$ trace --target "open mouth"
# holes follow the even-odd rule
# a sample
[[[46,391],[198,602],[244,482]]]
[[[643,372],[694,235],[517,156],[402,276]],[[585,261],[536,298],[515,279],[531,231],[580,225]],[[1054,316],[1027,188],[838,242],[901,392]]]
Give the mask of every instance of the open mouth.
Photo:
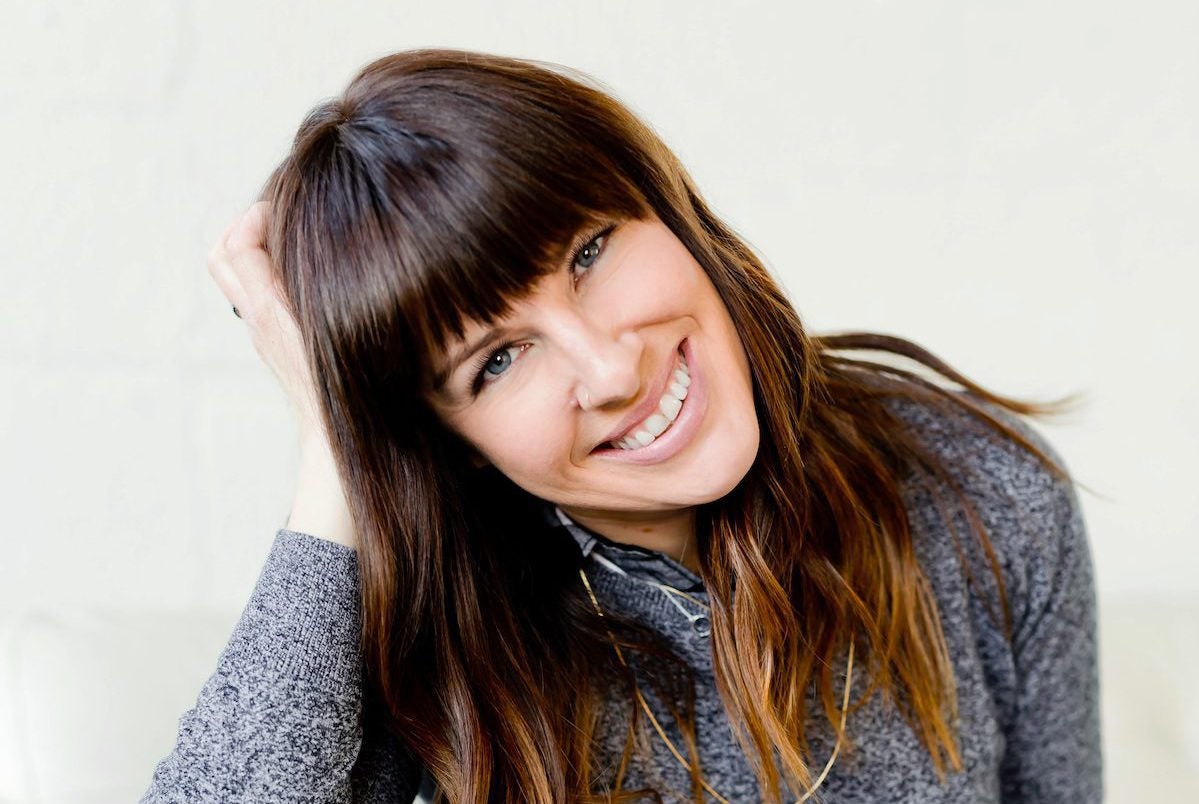
[[[676,352],[674,365],[665,390],[661,396],[654,412],[632,427],[625,436],[618,440],[605,442],[599,449],[615,449],[630,451],[641,449],[653,443],[661,436],[668,431],[678,418],[688,394],[688,389],[691,384],[690,371],[681,347]]]

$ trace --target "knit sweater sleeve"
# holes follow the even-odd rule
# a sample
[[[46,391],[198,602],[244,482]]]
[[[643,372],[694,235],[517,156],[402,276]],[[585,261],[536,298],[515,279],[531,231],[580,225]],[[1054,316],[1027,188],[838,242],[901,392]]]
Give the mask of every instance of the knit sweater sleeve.
[[[363,720],[363,681],[359,641],[361,626],[357,553],[350,548],[300,532],[280,528],[250,598],[213,673],[201,689],[195,706],[182,715],[174,751],[158,763],[141,803],[184,802],[358,802],[388,799],[410,800],[419,773],[404,750],[369,730],[371,719]]]
[[[985,667],[986,682],[1001,733],[998,791],[1003,801],[1033,804],[1101,802],[1103,795],[1103,767],[1099,698],[1097,606],[1092,556],[1080,503],[1073,480],[1056,475],[1025,448],[961,412],[896,399],[895,408],[911,425],[925,448],[947,465],[981,518],[994,553],[984,552],[973,537],[963,537],[964,552],[949,551],[943,538],[928,539],[924,548],[948,610],[941,612],[962,628],[967,621]],[[964,394],[1069,472],[1071,467],[1047,438],[1023,418],[973,395]],[[1011,640],[1002,626],[991,575],[991,557],[999,562],[1011,618]],[[958,579],[964,571],[972,578],[966,605],[958,610]],[[968,533],[969,523],[958,506],[954,529],[960,534]],[[932,503],[918,508],[936,517]],[[934,526],[928,533],[945,533]]]
[[[1007,730],[1007,748],[1001,770],[1004,801],[1028,802],[1099,802],[1103,798],[1096,600],[1092,559],[1082,511],[1072,483],[1054,480],[1046,497],[1043,533],[1028,543],[1018,567],[1025,593],[1016,605],[1012,647],[1015,680],[1014,713]],[[1049,445],[1042,439],[1036,439],[1043,449]],[[1050,456],[1061,458],[1049,447]]]

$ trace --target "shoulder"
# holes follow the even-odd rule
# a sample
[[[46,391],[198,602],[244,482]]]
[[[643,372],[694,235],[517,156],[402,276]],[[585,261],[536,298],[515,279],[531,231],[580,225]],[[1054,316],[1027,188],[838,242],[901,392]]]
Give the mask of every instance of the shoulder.
[[[1068,465],[1059,450],[1028,419],[968,392],[952,392],[954,396],[974,404],[1011,430],[1018,438],[1003,432],[977,414],[951,401],[918,401],[902,398],[889,399],[885,404],[894,412],[919,447],[942,466],[948,474],[947,480],[958,486],[969,501],[1002,525],[1002,533],[1031,535],[1050,519],[1061,516],[1064,508],[1076,508],[1078,502]],[[1060,473],[1043,461],[1029,446],[1038,450],[1060,469]],[[927,481],[927,473],[916,471],[917,481]]]
[[[884,403],[899,418],[921,446],[941,461],[974,493],[988,492],[1013,502],[1036,503],[1059,495],[1073,486],[1068,480],[1057,475],[1028,448],[976,414],[951,401],[918,401],[905,398],[891,398]],[[951,391],[952,396],[975,405],[1012,430],[1068,472],[1069,468],[1060,452],[1028,419],[969,392]]]
[[[940,403],[894,398],[885,403],[898,416],[920,447],[942,464],[949,479],[940,479],[917,471],[904,489],[914,530],[926,540],[921,549],[931,575],[962,569],[982,586],[991,574],[992,558],[1000,566],[1013,621],[1016,644],[1033,628],[1044,611],[1061,603],[1061,596],[1076,595],[1075,605],[1087,607],[1092,593],[1091,560],[1080,503],[1066,461],[1052,443],[1025,418],[967,392],[953,392],[978,405],[1047,456],[1068,474],[1058,475],[1023,444],[951,401]],[[985,543],[972,530],[972,521],[985,529]],[[968,511],[956,500],[955,485],[972,510]],[[949,550],[951,538],[957,538],[957,546]]]

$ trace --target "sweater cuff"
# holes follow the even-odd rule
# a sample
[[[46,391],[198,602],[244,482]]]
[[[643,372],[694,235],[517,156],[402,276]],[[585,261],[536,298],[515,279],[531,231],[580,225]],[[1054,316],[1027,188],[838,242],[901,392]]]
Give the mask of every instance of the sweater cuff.
[[[293,679],[324,688],[356,687],[360,684],[361,662],[360,636],[361,632],[360,583],[356,552],[348,547],[298,531],[280,528],[254,590],[235,629],[227,650],[241,661],[260,667],[267,675]]]

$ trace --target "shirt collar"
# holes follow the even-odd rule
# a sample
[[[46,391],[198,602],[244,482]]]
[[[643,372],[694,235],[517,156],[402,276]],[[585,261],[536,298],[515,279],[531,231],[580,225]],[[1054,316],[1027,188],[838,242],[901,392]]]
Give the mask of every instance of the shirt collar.
[[[545,510],[546,520],[549,525],[564,529],[572,536],[585,559],[597,553],[617,565],[632,577],[664,583],[686,592],[704,591],[702,578],[663,552],[616,542],[583,526],[574,520],[555,504],[547,503]]]

